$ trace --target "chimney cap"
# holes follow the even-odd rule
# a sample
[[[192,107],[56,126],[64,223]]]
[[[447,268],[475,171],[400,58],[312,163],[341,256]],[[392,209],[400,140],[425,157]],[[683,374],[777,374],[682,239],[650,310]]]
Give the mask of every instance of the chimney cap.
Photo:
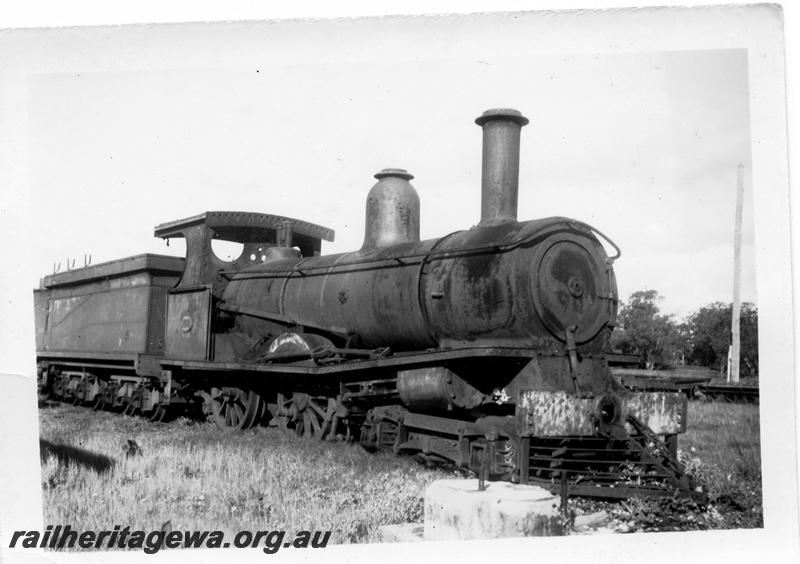
[[[415,177],[405,169],[397,168],[385,168],[379,172],[374,175],[374,178],[379,179],[379,180],[386,177],[395,177],[403,179],[409,181]]]
[[[484,111],[482,115],[475,119],[475,123],[482,127],[486,122],[496,120],[508,120],[516,122],[519,126],[526,126],[530,121],[517,110],[508,108],[497,108]]]

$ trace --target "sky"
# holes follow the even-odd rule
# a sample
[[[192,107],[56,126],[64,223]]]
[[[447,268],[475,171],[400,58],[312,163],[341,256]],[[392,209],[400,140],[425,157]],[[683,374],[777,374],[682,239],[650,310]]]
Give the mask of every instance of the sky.
[[[681,317],[713,301],[732,301],[734,211],[738,163],[748,172],[744,208],[742,298],[756,303],[750,162],[747,53],[744,49],[707,51],[548,55],[539,57],[493,56],[462,60],[354,61],[329,64],[288,64],[157,70],[51,73],[28,78],[29,166],[32,204],[43,217],[71,217],[67,231],[63,222],[43,223],[32,243],[37,272],[45,274],[71,256],[79,267],[88,253],[95,263],[144,252],[181,254],[180,244],[168,247],[151,236],[153,225],[213,209],[255,211],[305,219],[336,229],[337,237],[323,252],[357,250],[363,238],[365,196],[374,181],[372,174],[387,166],[409,169],[421,199],[421,235],[429,239],[474,225],[479,218],[481,130],[472,121],[486,109],[499,106],[516,107],[532,120],[522,131],[519,220],[559,215],[586,221],[613,239],[623,250],[615,269],[622,299],[640,289],[655,289],[662,295],[661,310]]]
[[[296,217],[335,229],[336,241],[322,245],[324,253],[353,251],[363,242],[365,198],[381,168],[398,167],[411,171],[421,202],[421,237],[436,238],[476,225],[480,212],[481,131],[473,120],[488,108],[515,107],[531,120],[522,131],[518,219],[565,216],[589,223],[612,239],[623,251],[615,266],[620,298],[646,288],[659,291],[661,310],[679,320],[711,302],[732,300],[734,215],[737,165],[745,169],[742,281],[742,299],[762,306],[755,283],[776,299],[785,296],[786,275],[765,276],[786,263],[787,202],[782,191],[782,152],[769,146],[780,139],[782,121],[771,96],[780,88],[760,86],[760,77],[781,77],[780,62],[754,40],[759,25],[774,26],[774,14],[764,8],[736,10],[530,13],[463,16],[117,26],[29,30],[0,35],[0,174],[5,189],[0,227],[16,242],[0,247],[0,261],[10,272],[0,314],[20,321],[0,330],[0,344],[23,354],[6,365],[24,373],[34,362],[31,290],[56,267],[81,266],[89,254],[94,264],[143,253],[183,254],[181,241],[167,245],[153,236],[154,225],[212,210],[251,211]],[[754,217],[761,217],[758,233],[773,227],[779,234],[757,239]],[[756,254],[771,267],[756,270]],[[753,122],[752,109],[768,110]],[[776,314],[787,309],[775,302]]]

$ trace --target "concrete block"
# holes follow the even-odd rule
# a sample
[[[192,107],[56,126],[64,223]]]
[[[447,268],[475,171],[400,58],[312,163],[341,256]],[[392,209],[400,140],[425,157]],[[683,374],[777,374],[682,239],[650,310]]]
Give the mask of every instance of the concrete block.
[[[478,479],[464,480],[440,480],[432,483],[425,492],[424,540],[480,539],[531,536],[557,536],[564,533],[560,513],[560,497],[538,486],[513,484],[506,482],[487,482],[485,491],[478,491]]]
[[[424,540],[423,536],[424,526],[419,523],[407,523],[403,524],[387,525],[379,527],[378,534],[380,542],[418,542]]]

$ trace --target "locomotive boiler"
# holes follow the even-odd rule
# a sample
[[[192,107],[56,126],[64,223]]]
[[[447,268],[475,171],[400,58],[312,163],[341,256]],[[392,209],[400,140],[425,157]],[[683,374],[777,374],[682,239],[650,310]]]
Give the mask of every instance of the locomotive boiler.
[[[569,489],[572,494],[610,497],[692,491],[691,481],[676,461],[677,435],[685,430],[686,396],[677,393],[625,391],[610,376],[605,355],[619,304],[613,266],[620,250],[597,229],[563,216],[518,222],[517,205],[521,129],[529,121],[516,110],[495,108],[475,119],[483,132],[481,219],[474,227],[429,240],[420,240],[420,201],[406,169],[383,169],[367,197],[364,245],[355,252],[321,255],[322,240],[333,240],[332,229],[282,216],[240,212],[212,212],[156,226],[156,237],[186,239],[186,260],[148,255],[45,277],[36,295],[39,372],[43,390],[74,402],[144,413],[158,420],[177,408],[202,410],[222,428],[241,429],[270,422],[305,436],[358,441],[367,448],[385,448],[458,464],[492,478]],[[243,243],[242,255],[231,263],[220,260],[210,248],[213,238]],[[616,251],[608,256],[603,241]]]

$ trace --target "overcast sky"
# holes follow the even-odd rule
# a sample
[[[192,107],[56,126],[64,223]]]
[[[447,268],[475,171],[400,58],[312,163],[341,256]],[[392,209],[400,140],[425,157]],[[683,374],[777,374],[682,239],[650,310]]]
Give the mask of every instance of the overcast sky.
[[[143,252],[180,253],[182,249],[151,238],[154,224],[211,210],[242,210],[279,214],[310,220],[336,229],[336,242],[324,246],[324,253],[358,249],[363,237],[365,197],[379,169],[391,166],[408,168],[421,198],[423,238],[437,237],[475,224],[479,218],[481,133],[473,121],[484,109],[500,106],[516,107],[531,119],[522,136],[519,220],[561,215],[589,222],[612,238],[624,251],[616,271],[622,298],[639,289],[656,289],[663,297],[662,310],[682,316],[712,301],[732,301],[733,238],[737,164],[750,165],[747,51],[723,50],[454,59],[244,66],[213,68],[41,74],[28,78],[31,201],[42,218],[72,217],[68,228],[60,221],[44,222],[32,244],[38,273],[52,272],[53,264],[92,253],[94,263]],[[742,299],[756,302],[750,174],[745,195]]]
[[[481,130],[473,122],[485,109],[515,107],[531,120],[522,132],[519,220],[565,215],[593,225],[619,244],[623,257],[615,264],[620,297],[648,288],[662,294],[661,310],[681,318],[711,302],[732,300],[734,218],[737,164],[745,166],[742,299],[757,303],[755,253],[771,267],[759,270],[759,285],[777,299],[785,295],[788,250],[784,252],[787,202],[782,183],[781,146],[770,150],[769,143],[780,138],[782,122],[770,97],[777,87],[752,88],[760,76],[782,77],[782,63],[752,42],[759,25],[773,25],[774,15],[768,8],[744,10],[681,10],[367,19],[82,28],[25,31],[0,36],[0,168],[9,191],[0,225],[17,243],[0,247],[10,273],[0,314],[20,321],[0,341],[24,355],[10,364],[17,370],[33,365],[31,290],[55,266],[91,254],[94,264],[142,253],[182,254],[182,244],[166,245],[152,236],[154,225],[211,210],[242,210],[285,215],[325,225],[336,230],[336,242],[322,246],[325,254],[359,249],[363,239],[365,198],[377,171],[390,166],[409,169],[421,200],[421,236],[432,239],[477,224],[480,211]],[[752,181],[751,151],[762,159],[755,176]],[[752,108],[769,110],[753,122]],[[754,211],[760,222],[755,238]]]

